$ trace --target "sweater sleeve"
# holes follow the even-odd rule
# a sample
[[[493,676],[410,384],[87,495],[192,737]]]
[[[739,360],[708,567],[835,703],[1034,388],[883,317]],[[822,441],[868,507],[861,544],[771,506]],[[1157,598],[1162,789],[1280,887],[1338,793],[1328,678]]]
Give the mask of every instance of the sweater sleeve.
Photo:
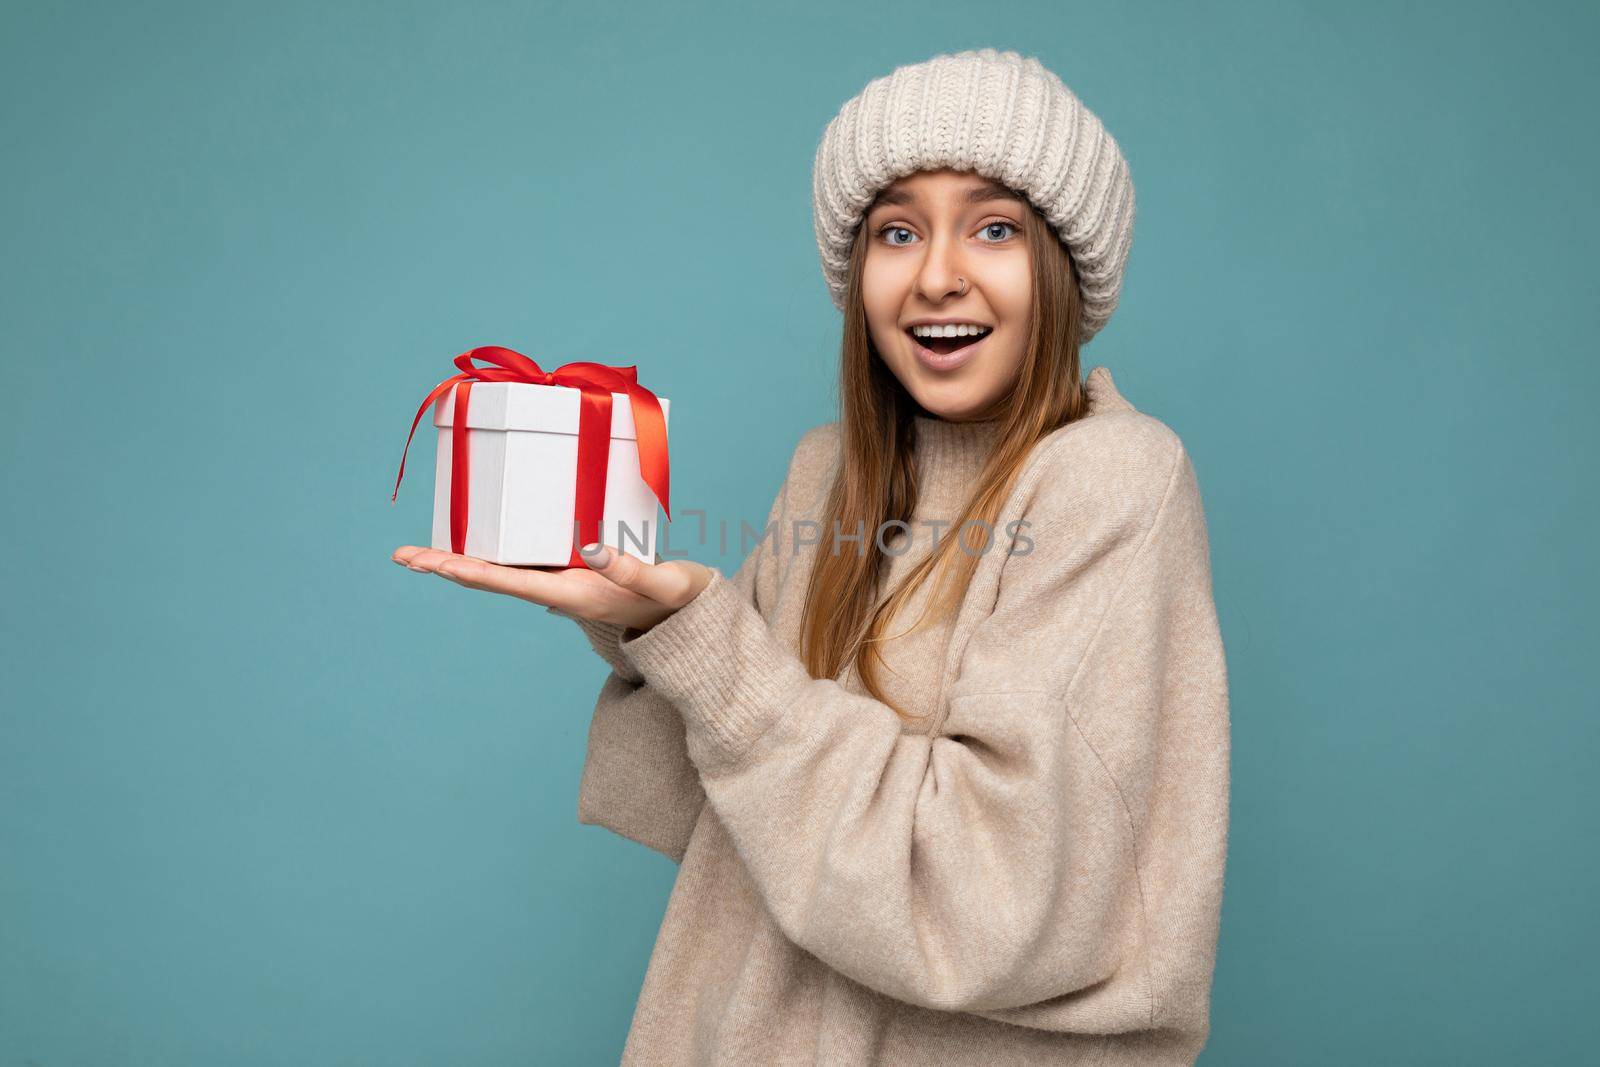
[[[1214,853],[1200,840],[1137,841],[1141,814],[1159,791],[1216,791],[1215,761],[1181,752],[1186,735],[1199,744],[1227,715],[1203,517],[1194,471],[1175,434],[1142,414],[1132,432],[1117,437],[1097,430],[1065,441],[1025,497],[1031,552],[1014,546],[1001,566],[993,610],[971,633],[936,725],[910,732],[887,705],[810,674],[720,575],[693,601],[644,634],[623,638],[620,649],[685,718],[687,747],[707,795],[785,936],[847,977],[906,1003],[1048,1027],[1049,1004],[1128,972],[1153,1008],[1138,851],[1165,850],[1158,869],[1210,885]],[[1176,754],[1159,751],[1174,722],[1202,724],[1191,736],[1179,729]]]
[[[547,612],[575,621],[597,654],[613,668],[601,688],[590,721],[585,758],[580,778],[577,817],[580,824],[599,825],[681,862],[706,798],[697,771],[687,755],[684,720],[666,696],[649,684],[617,647],[624,635],[638,632],[616,623],[596,621],[548,608]],[[761,610],[756,583],[766,542],[762,539],[746,557],[729,584],[731,594],[752,611]],[[775,515],[785,495],[781,491],[771,513]]]
[[[636,684],[642,684],[644,679],[626,658],[621,655],[618,646],[625,627],[620,624],[591,619],[566,613],[551,607],[546,609],[548,613],[574,622],[582,632],[592,648],[623,680]]]

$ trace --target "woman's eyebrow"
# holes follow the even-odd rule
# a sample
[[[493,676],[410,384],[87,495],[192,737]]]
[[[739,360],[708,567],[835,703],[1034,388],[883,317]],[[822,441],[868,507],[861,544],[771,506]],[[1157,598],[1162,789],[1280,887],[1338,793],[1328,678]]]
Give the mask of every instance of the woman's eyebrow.
[[[1018,194],[999,182],[990,181],[982,185],[968,189],[963,198],[968,203],[979,203],[994,200],[1012,200],[1021,202],[1021,198]]]
[[[992,200],[1009,200],[1021,202],[1021,197],[1003,184],[995,181],[990,181],[968,189],[962,196],[962,200],[967,203],[980,203]],[[885,189],[876,199],[875,206],[890,205],[906,205],[912,203],[913,197],[908,191],[900,189]]]

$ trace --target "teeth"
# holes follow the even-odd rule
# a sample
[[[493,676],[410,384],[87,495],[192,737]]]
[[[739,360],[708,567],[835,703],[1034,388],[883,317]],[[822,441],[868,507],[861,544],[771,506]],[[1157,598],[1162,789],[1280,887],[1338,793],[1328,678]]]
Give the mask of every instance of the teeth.
[[[970,336],[979,336],[990,332],[990,327],[971,324],[961,324],[959,325],[921,325],[912,327],[912,332],[916,337],[931,338]]]

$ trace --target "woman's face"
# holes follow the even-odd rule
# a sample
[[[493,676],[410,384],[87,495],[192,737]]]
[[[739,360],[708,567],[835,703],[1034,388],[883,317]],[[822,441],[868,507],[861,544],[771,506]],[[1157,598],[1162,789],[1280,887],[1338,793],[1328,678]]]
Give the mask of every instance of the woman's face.
[[[998,416],[1020,372],[1031,328],[1032,266],[1022,225],[1026,204],[999,184],[969,171],[922,171],[900,178],[881,193],[865,217],[867,248],[861,283],[868,329],[877,352],[908,392],[931,414],[954,422]],[[912,327],[928,322],[965,324],[990,328],[982,337],[918,338]]]

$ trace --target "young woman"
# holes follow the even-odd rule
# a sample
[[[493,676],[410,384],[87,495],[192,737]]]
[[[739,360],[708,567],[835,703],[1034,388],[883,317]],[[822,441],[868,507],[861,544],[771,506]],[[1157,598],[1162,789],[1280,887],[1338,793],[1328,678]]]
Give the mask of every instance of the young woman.
[[[1079,379],[1079,349],[1106,323],[1117,301],[1134,219],[1133,189],[1118,145],[1059,79],[1033,59],[987,49],[936,57],[874,81],[830,123],[815,158],[814,215],[826,282],[844,314],[840,417],[801,437],[759,543],[733,577],[684,560],[649,564],[603,549],[583,553],[589,568],[529,571],[409,546],[395,560],[470,587],[521,597],[576,620],[612,668],[594,711],[577,813],[681,863],[636,1009],[623,1062],[675,1064],[1190,1064],[1207,1038],[1227,832],[1229,735],[1225,659],[1212,597],[1207,535],[1195,471],[1177,435],[1121,397],[1104,366]]]

